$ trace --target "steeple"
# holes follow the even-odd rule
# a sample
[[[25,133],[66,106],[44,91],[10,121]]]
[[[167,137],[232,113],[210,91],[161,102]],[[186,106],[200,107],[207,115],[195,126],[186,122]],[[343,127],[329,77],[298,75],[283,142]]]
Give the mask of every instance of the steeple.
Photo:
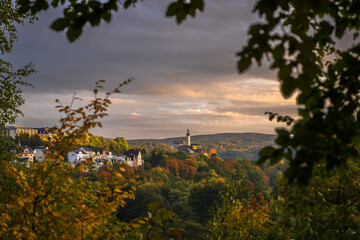
[[[190,146],[191,146],[191,138],[190,133],[188,128],[187,130],[187,135],[186,133],[187,141],[187,145]]]

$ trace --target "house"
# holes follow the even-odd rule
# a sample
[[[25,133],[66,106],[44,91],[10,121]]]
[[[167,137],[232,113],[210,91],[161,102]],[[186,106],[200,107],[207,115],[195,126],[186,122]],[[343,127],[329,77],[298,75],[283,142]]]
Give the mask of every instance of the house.
[[[34,154],[33,149],[27,146],[25,146],[21,154],[19,154],[19,157],[24,161],[33,162],[34,158]]]
[[[37,161],[43,161],[45,160],[45,156],[48,150],[48,147],[46,146],[39,146],[34,149],[34,156]]]
[[[144,164],[144,162],[142,158],[141,151],[139,150],[131,149],[129,150],[124,152],[123,154],[125,161],[129,166],[137,168],[137,167],[145,165]]]
[[[95,151],[88,147],[81,147],[80,149],[72,151],[72,152],[67,153],[67,157],[69,162],[77,162],[83,160],[85,160],[94,156],[95,156]]]
[[[113,157],[112,152],[101,151],[97,151],[95,154],[94,159],[112,159]]]

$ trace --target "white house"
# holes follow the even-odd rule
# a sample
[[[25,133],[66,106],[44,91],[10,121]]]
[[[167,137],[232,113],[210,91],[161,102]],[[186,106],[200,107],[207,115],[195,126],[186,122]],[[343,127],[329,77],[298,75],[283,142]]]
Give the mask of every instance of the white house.
[[[67,152],[67,157],[69,162],[74,163],[75,165],[92,157],[94,161],[93,169],[98,169],[106,163],[111,164],[116,162],[121,163],[126,163],[130,166],[136,168],[144,165],[144,161],[141,154],[140,150],[136,150],[132,149],[126,151],[120,156],[114,155],[110,152],[94,152],[91,148],[83,147],[79,149],[68,153]]]
[[[73,163],[81,160],[85,160],[93,156],[95,152],[90,148],[84,147],[81,148],[68,153],[67,154],[68,161]]]
[[[34,156],[37,161],[43,161],[45,160],[45,156],[48,149],[48,147],[44,146],[39,146],[35,148],[34,151]]]

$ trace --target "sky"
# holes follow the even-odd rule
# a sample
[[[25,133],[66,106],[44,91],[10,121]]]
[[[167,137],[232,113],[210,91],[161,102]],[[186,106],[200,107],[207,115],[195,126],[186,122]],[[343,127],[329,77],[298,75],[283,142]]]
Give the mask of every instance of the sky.
[[[236,53],[245,45],[248,38],[247,31],[251,24],[260,21],[258,17],[252,13],[253,0],[206,1],[204,13],[198,13],[196,18],[188,18],[182,25],[177,25],[174,18],[165,18],[166,6],[172,1],[160,0],[142,2],[127,10],[121,10],[114,15],[110,24],[102,23],[96,29],[87,25],[80,39],[71,44],[65,37],[65,33],[53,32],[49,27],[54,20],[60,16],[60,10],[53,10],[41,13],[37,22],[18,27],[18,40],[12,52],[4,57],[19,67],[31,62],[35,63],[38,72],[26,79],[35,88],[25,88],[23,95],[26,102],[21,108],[25,116],[19,118],[16,125],[34,127],[54,126],[61,116],[55,108],[55,99],[60,99],[65,105],[69,103],[74,92],[83,99],[83,104],[90,100],[96,80],[106,79],[105,88],[112,89],[120,82],[133,77],[131,84],[122,88],[120,93],[111,97],[112,103],[108,110],[109,116],[103,120],[103,128],[94,129],[93,133],[110,138],[122,136],[127,139],[148,138],[159,138],[185,136],[188,127],[192,135],[231,132],[249,132],[274,133],[274,128],[284,126],[274,122],[270,122],[264,112],[271,111],[286,115],[296,116],[295,98],[285,100],[280,94],[275,72],[269,70],[266,63],[259,67],[254,64],[251,70],[239,76],[236,67]]]

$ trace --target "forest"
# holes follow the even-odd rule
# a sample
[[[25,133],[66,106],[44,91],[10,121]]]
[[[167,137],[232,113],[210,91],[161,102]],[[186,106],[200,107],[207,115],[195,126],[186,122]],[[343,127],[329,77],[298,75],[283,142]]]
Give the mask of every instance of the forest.
[[[314,178],[312,183],[306,187],[300,187],[289,183],[283,175],[289,164],[283,161],[274,165],[268,164],[257,165],[255,161],[239,158],[221,158],[215,152],[209,157],[203,154],[193,156],[181,151],[157,148],[159,143],[151,145],[149,141],[146,146],[152,146],[151,151],[143,149],[144,167],[135,168],[117,163],[107,165],[95,170],[89,167],[87,172],[81,165],[73,169],[65,161],[59,166],[47,161],[32,164],[28,170],[21,162],[11,164],[17,169],[3,169],[1,179],[3,184],[1,194],[2,206],[10,209],[2,211],[3,219],[1,233],[4,239],[23,238],[37,239],[46,236],[50,238],[97,239],[121,238],[126,239],[308,239],[357,239],[360,224],[359,211],[359,189],[360,166],[354,161],[349,161],[350,169],[346,174],[337,174],[326,178],[319,176]],[[82,140],[73,141],[74,147],[89,146],[101,151],[110,147],[109,142],[121,140],[121,146],[127,149],[128,144],[124,139],[119,137],[114,140],[84,134]],[[23,199],[25,191],[37,191],[35,199]],[[70,218],[75,218],[75,223],[82,223],[71,228],[66,223]],[[33,216],[37,201],[46,205],[36,210]],[[49,227],[54,228],[52,233],[43,232]],[[41,185],[45,187],[43,195],[39,194]],[[121,196],[117,200],[111,195],[117,193]],[[111,204],[113,210],[103,210]],[[71,213],[64,214],[67,209],[73,209]],[[84,209],[82,213],[74,210],[77,208]],[[91,166],[92,160],[88,159],[86,164]],[[27,184],[25,190],[20,184]],[[45,185],[36,181],[45,181]],[[51,186],[56,190],[46,189]],[[64,231],[66,226],[71,231]],[[48,179],[47,174],[54,177]],[[25,139],[26,135],[18,138]],[[322,172],[321,168],[315,170]],[[20,174],[16,179],[16,173]]]

